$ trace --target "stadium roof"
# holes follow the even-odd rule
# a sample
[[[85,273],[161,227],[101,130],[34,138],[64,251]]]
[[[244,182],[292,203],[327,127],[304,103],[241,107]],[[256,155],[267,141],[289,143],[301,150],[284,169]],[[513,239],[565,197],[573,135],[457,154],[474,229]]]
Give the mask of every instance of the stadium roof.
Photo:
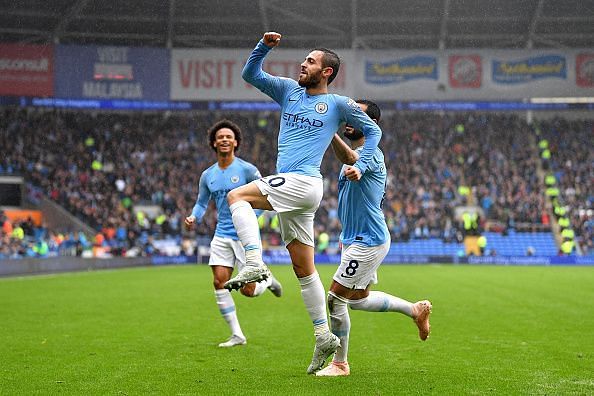
[[[594,0],[395,0],[220,0],[216,1],[194,0],[0,0],[0,41],[28,43],[66,43],[171,47],[204,47],[237,48],[252,47],[265,31],[273,30],[282,33],[285,39],[283,46],[287,48],[309,48],[321,45],[332,48],[430,48],[594,48]]]

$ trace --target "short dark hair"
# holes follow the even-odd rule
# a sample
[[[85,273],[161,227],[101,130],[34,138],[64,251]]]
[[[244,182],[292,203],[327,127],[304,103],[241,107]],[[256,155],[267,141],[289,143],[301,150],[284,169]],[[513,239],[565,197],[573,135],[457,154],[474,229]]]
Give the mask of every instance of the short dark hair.
[[[378,123],[380,121],[381,115],[381,111],[378,105],[374,102],[369,100],[364,99],[361,99],[354,101],[361,104],[367,105],[367,109],[365,112],[371,119],[375,119]]]
[[[231,121],[227,119],[223,119],[215,123],[208,131],[209,144],[211,148],[216,152],[216,148],[214,147],[214,143],[216,139],[216,134],[220,129],[227,128],[233,131],[236,142],[237,140],[237,145],[234,150],[234,152],[237,152],[240,146],[242,138],[241,137],[241,129],[238,125]]]
[[[333,73],[329,76],[328,81],[328,85],[334,80],[338,73],[340,66],[341,61],[338,55],[333,51],[326,48],[317,48],[312,51],[319,51],[323,52],[322,63],[322,68],[330,67],[333,69]]]

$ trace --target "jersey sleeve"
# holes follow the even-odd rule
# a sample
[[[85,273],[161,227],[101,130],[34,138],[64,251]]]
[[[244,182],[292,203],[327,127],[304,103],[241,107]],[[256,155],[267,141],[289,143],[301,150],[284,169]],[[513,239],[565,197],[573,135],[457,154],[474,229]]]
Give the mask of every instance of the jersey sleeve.
[[[383,162],[378,153],[379,150],[376,150],[372,158],[368,164],[367,168],[365,172],[373,172],[378,170]],[[361,146],[355,150],[359,155],[360,157],[363,147],[364,146]]]
[[[209,188],[208,189],[205,173],[203,173],[200,178],[199,185],[199,191],[196,203],[192,211],[192,215],[196,217],[196,222],[200,223],[206,211],[208,203],[210,199],[211,195]]]
[[[271,49],[260,40],[260,41],[250,55],[242,71],[242,76],[244,80],[255,87],[278,103],[279,105],[283,105],[290,90],[298,86],[297,82],[288,78],[273,76],[266,72],[262,68],[263,62],[265,57]]]
[[[248,183],[252,181],[260,179],[262,177],[260,172],[257,167],[249,163],[245,170],[245,176],[247,183]]]
[[[338,106],[341,112],[342,120],[362,132],[365,137],[365,142],[361,151],[358,159],[353,166],[357,167],[364,174],[371,162],[381,137],[382,132],[378,125],[363,112],[355,101],[349,98],[340,96],[336,96]]]
[[[368,167],[368,171],[372,171],[373,172],[381,170],[383,166],[384,162],[379,150],[377,148],[372,159]]]

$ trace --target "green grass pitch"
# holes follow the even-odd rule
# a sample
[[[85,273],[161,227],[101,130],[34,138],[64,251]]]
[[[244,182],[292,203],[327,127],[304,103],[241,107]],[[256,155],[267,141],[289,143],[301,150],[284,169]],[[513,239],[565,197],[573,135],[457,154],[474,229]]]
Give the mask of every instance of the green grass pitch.
[[[313,349],[312,327],[303,306],[298,286],[289,266],[270,267],[284,285],[285,295],[278,300],[270,292],[253,300],[234,293],[240,321],[249,344],[224,351],[216,345],[228,337],[228,330],[215,305],[209,267],[192,265],[145,268],[0,279],[0,395],[26,394],[222,394],[321,395],[362,394],[368,395],[409,394],[594,394],[594,267],[518,267],[426,265],[412,266],[382,266],[376,288],[411,300],[427,298],[433,302],[432,335],[425,343],[418,340],[416,328],[410,319],[397,313],[374,313],[351,311],[352,326],[350,349],[351,377],[342,378],[318,378],[304,374]],[[318,266],[326,288],[336,266]]]

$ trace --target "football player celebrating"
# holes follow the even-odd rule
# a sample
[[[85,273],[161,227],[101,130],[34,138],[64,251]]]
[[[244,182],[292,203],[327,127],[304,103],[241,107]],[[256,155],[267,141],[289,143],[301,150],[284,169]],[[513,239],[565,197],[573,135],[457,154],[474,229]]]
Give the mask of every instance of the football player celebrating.
[[[347,358],[350,330],[350,319],[347,307],[352,309],[373,312],[399,312],[413,319],[418,328],[420,339],[426,340],[430,332],[429,317],[432,307],[430,301],[424,300],[413,303],[380,291],[370,291],[371,284],[377,283],[376,271],[388,253],[391,243],[390,236],[381,207],[385,193],[387,173],[382,151],[377,147],[367,169],[357,183],[349,180],[345,174],[347,168],[358,160],[365,138],[361,132],[347,125],[344,136],[351,141],[351,148],[337,135],[333,138],[332,146],[337,157],[344,164],[339,176],[338,191],[338,213],[342,226],[340,241],[342,247],[341,262],[334,276],[328,294],[328,303],[332,332],[340,338],[340,345],[335,354],[332,362],[325,368],[317,372],[316,376],[345,376],[351,374]],[[359,100],[358,104],[374,122],[379,122],[381,114],[379,107],[373,101]]]
[[[228,324],[231,331],[231,337],[225,342],[221,343],[218,347],[229,347],[246,344],[246,338],[240,327],[233,298],[228,290],[224,289],[224,284],[230,279],[235,267],[241,270],[245,264],[245,251],[239,240],[231,218],[231,214],[227,201],[227,193],[232,189],[260,178],[260,171],[253,165],[234,155],[241,145],[241,130],[238,125],[228,120],[221,120],[213,125],[208,132],[209,144],[216,153],[218,161],[205,170],[200,177],[198,198],[190,216],[185,218],[185,226],[190,230],[196,222],[201,222],[206,211],[209,200],[214,199],[217,208],[218,220],[214,236],[210,245],[211,250],[209,264],[212,270],[216,302],[222,315]],[[241,289],[242,294],[249,297],[255,297],[260,295],[268,288],[275,296],[280,297],[282,293],[281,283],[271,276],[261,282],[246,284]]]

